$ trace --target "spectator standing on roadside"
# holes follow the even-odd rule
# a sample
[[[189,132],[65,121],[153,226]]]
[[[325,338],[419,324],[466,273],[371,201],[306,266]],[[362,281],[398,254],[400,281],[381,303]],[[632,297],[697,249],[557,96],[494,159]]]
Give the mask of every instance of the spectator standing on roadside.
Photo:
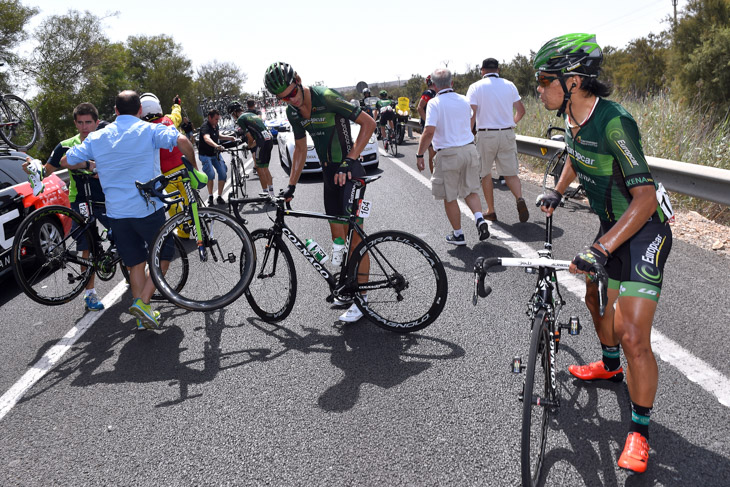
[[[227,176],[227,171],[225,163],[219,152],[224,149],[219,143],[220,140],[235,140],[235,137],[227,136],[220,136],[218,124],[220,117],[220,112],[216,109],[211,109],[207,115],[207,119],[200,128],[198,144],[198,154],[202,164],[203,171],[208,177],[207,187],[209,194],[208,205],[213,205],[214,201],[213,192],[213,182],[217,172],[218,178],[218,196],[216,202],[223,205],[226,203],[222,196]]]
[[[182,122],[180,125],[180,129],[185,135],[192,143],[193,139],[194,127],[192,123],[187,117],[183,117]]]
[[[425,127],[426,113],[426,109],[428,102],[436,96],[436,93],[433,88],[433,83],[430,74],[426,78],[427,89],[423,93],[417,107],[417,110],[419,114],[422,133]],[[436,152],[430,144],[428,148],[429,156],[429,167],[431,174],[434,170],[433,161]]]
[[[66,162],[71,168],[83,166],[90,170],[96,167],[106,199],[106,210],[119,254],[130,271],[129,279],[134,302],[128,311],[142,322],[144,327],[153,328],[158,326],[159,313],[151,309],[148,304],[156,287],[150,277],[145,275],[145,267],[152,241],[165,221],[165,206],[158,198],[150,198],[149,203],[135,187],[135,181],[148,181],[160,175],[159,157],[160,149],[171,150],[177,146],[188,159],[194,160],[194,149],[188,139],[174,128],[159,124],[151,124],[140,120],[142,109],[139,95],[133,91],[123,91],[117,95],[115,105],[117,120],[104,129],[90,133],[82,143],[71,148],[61,160],[62,167]],[[171,239],[165,243],[162,254],[162,260],[171,260],[174,251]],[[89,164],[90,159],[96,162]]]
[[[434,172],[431,177],[432,193],[435,199],[444,201],[445,212],[454,231],[445,238],[447,242],[454,245],[466,245],[465,237],[461,228],[461,216],[457,198],[462,197],[474,215],[480,241],[489,238],[488,225],[482,215],[481,201],[478,193],[479,187],[480,162],[474,143],[474,139],[471,128],[471,109],[465,96],[454,93],[451,72],[446,69],[436,69],[431,76],[437,96],[427,104],[425,128],[420,140],[416,158],[418,170],[424,171],[423,153],[432,142],[437,153],[435,157]]]
[[[482,79],[472,84],[469,88],[466,95],[473,111],[471,126],[476,122],[477,134],[477,146],[481,161],[481,185],[487,205],[486,220],[497,221],[494,199],[494,190],[491,175],[492,165],[496,163],[499,175],[504,177],[506,184],[515,197],[520,222],[526,222],[529,218],[529,213],[522,195],[522,190],[519,178],[519,166],[514,128],[526,112],[517,89],[513,83],[500,77],[498,60],[488,57],[483,62],[481,69]]]

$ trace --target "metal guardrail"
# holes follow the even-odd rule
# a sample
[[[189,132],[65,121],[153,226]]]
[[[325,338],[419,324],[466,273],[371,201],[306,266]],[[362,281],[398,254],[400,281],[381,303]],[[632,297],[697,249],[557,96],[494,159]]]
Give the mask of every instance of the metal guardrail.
[[[654,177],[664,185],[667,190],[704,200],[730,206],[730,170],[647,156],[647,161]],[[541,138],[516,135],[518,153],[549,160],[555,153],[562,151],[565,146],[564,142]],[[410,119],[407,125],[414,128],[420,128],[419,119]]]

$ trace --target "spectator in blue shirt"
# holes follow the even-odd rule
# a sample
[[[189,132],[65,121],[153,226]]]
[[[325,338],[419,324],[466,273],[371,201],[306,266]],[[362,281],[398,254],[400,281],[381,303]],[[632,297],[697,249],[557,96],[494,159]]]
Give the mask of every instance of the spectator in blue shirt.
[[[134,301],[130,311],[144,328],[158,327],[158,313],[150,308],[149,301],[155,289],[152,279],[145,275],[145,266],[153,239],[165,221],[164,204],[154,197],[149,205],[134,185],[136,181],[146,182],[161,174],[159,158],[160,149],[172,150],[176,145],[191,162],[195,160],[194,150],[190,141],[173,127],[168,127],[162,124],[151,124],[141,120],[141,105],[139,95],[133,91],[122,91],[116,98],[115,109],[117,116],[116,121],[103,129],[92,133],[80,144],[70,149],[65,156],[68,166],[73,169],[84,167],[92,160],[91,169],[95,166],[106,197],[106,211],[119,253],[124,263],[130,269],[130,283]],[[170,241],[163,256],[172,257],[172,244]]]

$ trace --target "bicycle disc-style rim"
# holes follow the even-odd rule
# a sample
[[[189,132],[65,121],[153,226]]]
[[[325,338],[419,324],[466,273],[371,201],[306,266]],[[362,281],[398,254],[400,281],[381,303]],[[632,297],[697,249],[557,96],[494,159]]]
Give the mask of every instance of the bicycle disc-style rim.
[[[229,213],[215,208],[199,208],[198,213],[201,225],[204,259],[196,242],[190,241],[184,242],[185,252],[188,258],[189,273],[194,277],[193,285],[188,284],[181,291],[175,290],[163,273],[161,267],[161,254],[165,239],[172,235],[178,225],[185,224],[194,234],[194,227],[191,216],[186,213],[179,213],[165,223],[155,239],[150,256],[150,273],[159,291],[172,303],[182,308],[194,311],[212,311],[228,305],[241,296],[252,277],[255,264],[255,253],[249,232]],[[174,260],[169,266],[177,265]]]
[[[523,393],[523,411],[521,441],[521,465],[523,485],[536,486],[539,481],[544,461],[550,411],[550,407],[537,404],[536,398],[553,400],[550,385],[549,349],[551,343],[546,321],[546,313],[544,309],[538,312],[533,321],[529,356],[525,374]]]
[[[354,279],[366,256],[370,256],[370,269],[367,282],[360,285],[353,282],[351,286],[352,291],[357,297],[362,289],[367,292],[367,303],[357,299],[355,301],[362,312],[379,327],[398,333],[408,333],[423,329],[435,321],[445,306],[448,287],[446,275],[443,265],[438,256],[424,241],[408,233],[395,231],[384,231],[372,234],[357,246],[348,265],[348,278]]]
[[[275,236],[267,253],[267,247],[270,238],[268,229],[257,229],[252,234],[256,256],[256,268],[251,281],[245,292],[246,298],[254,312],[263,320],[269,322],[276,322],[286,319],[291,312],[296,299],[297,287],[296,272],[292,256],[281,238]]]
[[[67,207],[51,205],[32,212],[21,224],[17,230],[12,249],[13,271],[17,283],[30,298],[39,303],[52,306],[67,303],[76,297],[83,291],[94,272],[94,265],[84,266],[79,261],[82,257],[82,251],[78,249],[78,237],[84,236],[90,249],[87,261],[94,262],[95,235],[86,226],[86,219]],[[43,228],[38,225],[54,225],[59,235],[54,243],[49,240],[43,241]],[[71,218],[78,226],[67,235],[63,235],[60,216]],[[53,238],[54,232],[45,231],[48,237]]]
[[[21,98],[15,95],[9,94],[3,97],[0,106],[0,120],[3,124],[0,128],[0,137],[9,145],[17,150],[24,151],[30,149],[36,142],[38,135],[38,127],[35,115],[29,105]],[[6,123],[12,123],[12,125],[3,125]]]

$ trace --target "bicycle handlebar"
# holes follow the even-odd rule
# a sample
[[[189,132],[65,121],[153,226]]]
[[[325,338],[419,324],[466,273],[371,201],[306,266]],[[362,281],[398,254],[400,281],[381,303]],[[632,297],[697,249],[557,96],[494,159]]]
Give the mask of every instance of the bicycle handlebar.
[[[487,274],[488,269],[496,266],[503,265],[503,259],[494,257],[490,258],[479,257],[475,262],[474,268],[475,280],[475,288],[472,302],[475,306],[479,297],[485,298],[492,292],[492,288],[485,284],[484,280]],[[605,269],[600,263],[595,263],[591,269],[594,273],[592,279],[598,283],[599,312],[600,316],[604,315],[607,304],[608,277]],[[548,267],[558,270],[567,270],[567,261],[560,261],[540,258],[533,261],[520,259],[519,262],[509,266],[528,267]]]
[[[145,199],[149,203],[151,197],[157,197],[165,204],[169,206],[179,202],[184,201],[179,190],[169,193],[164,193],[163,189],[168,186],[170,180],[183,175],[184,170],[180,170],[168,176],[162,174],[151,180],[145,183],[141,183],[140,181],[136,181],[135,184],[141,194]]]

